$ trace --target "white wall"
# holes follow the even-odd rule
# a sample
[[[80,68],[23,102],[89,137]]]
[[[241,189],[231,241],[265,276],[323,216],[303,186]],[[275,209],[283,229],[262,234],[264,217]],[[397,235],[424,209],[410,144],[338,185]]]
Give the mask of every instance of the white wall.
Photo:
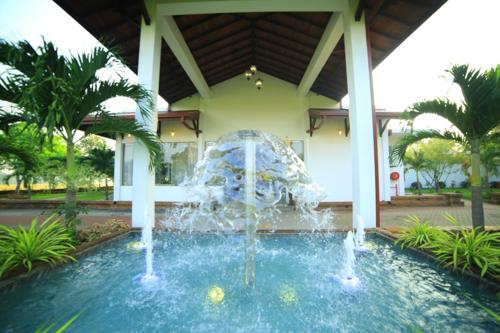
[[[215,141],[221,136],[229,132],[245,129],[260,130],[270,132],[283,139],[304,141],[305,163],[314,181],[325,188],[327,195],[324,201],[352,201],[351,154],[350,137],[345,137],[344,120],[326,120],[321,128],[311,138],[307,132],[309,124],[307,108],[333,108],[338,106],[336,101],[313,93],[303,97],[298,96],[296,86],[268,75],[261,73],[264,84],[262,90],[258,91],[252,81],[248,81],[241,75],[211,87],[211,98],[207,100],[201,99],[197,94],[174,103],[170,108],[175,111],[186,110],[200,110],[200,127],[203,132],[197,140],[193,131],[189,130],[177,120],[165,121],[161,123],[161,137],[163,141],[176,142],[198,142],[199,160],[204,150],[206,141]],[[389,200],[387,179],[389,170],[387,157],[383,150],[383,144],[387,144],[386,136],[378,139],[379,151],[379,168],[381,200]],[[185,198],[185,191],[182,187],[167,185],[155,186],[156,201],[179,201]],[[119,197],[114,200],[131,200],[132,186],[122,186],[117,192]],[[128,142],[132,138],[125,138],[123,142]],[[172,131],[175,135],[171,136]]]

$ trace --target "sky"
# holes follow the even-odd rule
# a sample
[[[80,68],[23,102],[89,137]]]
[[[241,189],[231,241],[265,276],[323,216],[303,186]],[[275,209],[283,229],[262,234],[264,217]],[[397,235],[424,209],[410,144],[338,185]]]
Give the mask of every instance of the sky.
[[[403,111],[413,103],[418,101],[440,97],[446,97],[460,101],[461,93],[444,71],[454,64],[469,64],[474,67],[486,69],[500,64],[500,44],[498,40],[499,26],[500,0],[449,0],[442,7],[406,40],[374,70],[374,93],[376,107],[390,111]],[[10,40],[26,39],[34,45],[41,45],[41,35],[54,43],[61,51],[75,53],[87,51],[98,45],[97,40],[51,0],[0,0],[0,37]],[[434,116],[425,116],[414,124],[418,128],[440,127],[444,128],[450,125]],[[134,103],[123,99],[118,99],[109,104],[112,109],[118,111],[134,111]],[[130,71],[121,69],[121,74],[136,80],[135,75]],[[167,106],[164,100],[159,100],[159,108],[164,110]],[[391,127],[398,126],[393,123]]]

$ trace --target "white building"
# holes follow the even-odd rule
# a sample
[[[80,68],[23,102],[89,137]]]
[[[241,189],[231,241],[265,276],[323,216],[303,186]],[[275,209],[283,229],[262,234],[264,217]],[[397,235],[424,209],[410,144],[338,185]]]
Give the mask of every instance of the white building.
[[[119,45],[124,57],[138,74],[139,82],[168,101],[171,110],[147,120],[136,112],[135,119],[155,131],[159,131],[166,148],[166,163],[155,183],[155,175],[148,169],[149,157],[145,147],[131,138],[118,138],[117,144],[115,200],[132,200],[132,226],[150,225],[154,217],[154,201],[176,201],[184,199],[184,190],[177,185],[187,175],[208,145],[227,132],[245,129],[268,131],[289,142],[301,153],[314,180],[327,189],[329,202],[353,201],[353,218],[362,217],[368,227],[379,225],[379,202],[390,199],[391,188],[386,123],[391,114],[376,113],[373,101],[371,71],[446,1],[423,1],[404,0],[392,1],[370,0],[244,0],[208,1],[153,0],[122,2],[103,0],[98,3],[55,0],[58,4],[98,38],[104,37]],[[348,93],[350,102],[349,110],[339,110],[337,102]],[[249,83],[242,74],[254,64],[258,70]],[[254,84],[264,82],[259,91]]]

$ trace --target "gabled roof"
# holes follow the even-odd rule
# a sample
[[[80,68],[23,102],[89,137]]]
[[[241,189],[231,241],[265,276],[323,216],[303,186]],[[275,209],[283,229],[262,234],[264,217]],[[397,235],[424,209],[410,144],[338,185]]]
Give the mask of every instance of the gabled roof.
[[[275,12],[271,13],[215,14],[175,16],[175,20],[205,79],[210,86],[241,74],[252,64],[257,65],[258,69],[278,78],[295,84],[299,84],[332,13],[320,12]],[[64,0],[54,0],[58,4],[94,36],[108,46],[118,47],[130,68],[137,73],[141,13],[143,9],[142,1],[130,0],[88,0],[84,1]],[[374,68],[383,60],[447,0],[359,0],[365,7],[366,22],[369,28],[372,50],[372,61]],[[197,93],[196,89],[166,43],[162,40],[162,49],[159,94],[171,103]],[[343,40],[341,39],[334,50],[311,88],[313,92],[338,100],[347,93],[347,83]]]

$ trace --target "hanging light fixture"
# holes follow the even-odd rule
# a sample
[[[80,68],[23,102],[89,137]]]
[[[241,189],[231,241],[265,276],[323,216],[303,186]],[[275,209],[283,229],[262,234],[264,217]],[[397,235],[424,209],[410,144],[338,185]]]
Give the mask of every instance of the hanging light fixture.
[[[255,65],[250,65],[248,71],[247,69],[244,73],[245,78],[249,81],[257,72],[257,66]],[[255,82],[255,85],[259,91],[262,87],[263,85],[263,81],[259,76]]]
[[[262,87],[263,83],[262,79],[258,78],[255,82],[255,84],[258,90],[260,90]]]
[[[252,75],[251,71],[247,70],[244,74],[246,79],[249,80],[251,79],[249,78],[251,78],[253,74]]]

